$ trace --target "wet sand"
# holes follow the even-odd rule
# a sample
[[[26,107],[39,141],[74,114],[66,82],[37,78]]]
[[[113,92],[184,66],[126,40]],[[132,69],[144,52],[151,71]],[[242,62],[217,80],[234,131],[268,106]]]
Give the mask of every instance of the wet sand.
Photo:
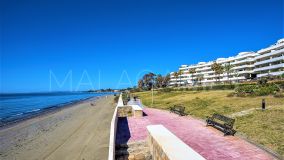
[[[12,159],[29,160],[37,159],[64,160],[83,159],[87,160],[91,159],[96,160],[102,160],[107,159],[108,154],[109,136],[110,123],[115,107],[113,100],[114,96],[108,96],[108,98],[103,97],[92,102],[89,101],[85,102],[60,110],[59,111],[30,119],[9,127],[0,130],[0,160]]]

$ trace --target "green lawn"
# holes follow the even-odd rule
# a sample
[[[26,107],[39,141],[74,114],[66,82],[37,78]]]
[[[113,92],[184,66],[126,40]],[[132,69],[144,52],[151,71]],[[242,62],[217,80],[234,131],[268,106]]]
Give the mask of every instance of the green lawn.
[[[151,92],[139,92],[134,94],[137,95],[142,99],[143,104],[149,107],[157,108],[162,109],[167,109],[171,106],[176,104],[180,104],[186,107],[186,112],[195,117],[205,119],[205,117],[210,115],[213,113],[218,113],[230,116],[231,114],[252,108],[260,108],[263,97],[266,101],[268,109],[263,112],[260,110],[254,110],[246,115],[235,117],[236,121],[235,127],[238,132],[246,137],[251,140],[273,150],[284,157],[284,98],[274,98],[273,96],[253,97],[227,97],[228,92],[229,93],[233,91],[223,90],[225,91],[176,91],[164,93],[154,92],[154,102],[152,106],[152,96]]]

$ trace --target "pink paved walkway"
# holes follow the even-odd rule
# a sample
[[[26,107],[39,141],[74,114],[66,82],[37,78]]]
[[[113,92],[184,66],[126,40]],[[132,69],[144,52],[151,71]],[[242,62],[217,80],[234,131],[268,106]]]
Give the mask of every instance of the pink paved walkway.
[[[144,108],[144,112],[148,115],[141,118],[136,118],[132,117],[125,119],[126,123],[124,123],[124,129],[126,128],[130,130],[126,134],[128,142],[143,140],[147,138],[147,133],[146,126],[154,124],[162,124],[188,145],[207,159],[211,159],[218,160],[222,159],[254,160],[263,160],[274,159],[270,155],[253,145],[235,136],[223,136],[223,133],[211,127],[206,127],[204,122],[194,119],[190,117],[181,117],[175,114],[160,110],[147,108]],[[118,140],[121,136],[119,135],[122,133],[120,129],[122,125],[118,123],[121,126],[118,126]]]

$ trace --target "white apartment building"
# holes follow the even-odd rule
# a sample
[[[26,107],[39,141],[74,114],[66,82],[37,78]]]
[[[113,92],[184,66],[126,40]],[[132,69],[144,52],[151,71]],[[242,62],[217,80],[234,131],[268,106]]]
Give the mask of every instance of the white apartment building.
[[[254,73],[256,73],[258,77],[268,76],[273,75],[282,75],[284,72],[284,38],[279,40],[278,39],[277,43],[267,48],[259,50],[257,53],[258,55],[259,56],[255,57],[254,69]]]
[[[250,80],[253,78],[257,78],[265,76],[276,75],[280,75],[284,73],[284,38],[277,41],[277,43],[267,48],[260,50],[256,52],[240,52],[237,56],[226,58],[218,58],[217,60],[208,62],[199,62],[198,64],[190,65],[181,65],[179,69],[183,73],[175,78],[173,71],[171,74],[171,78],[170,85],[193,85],[197,84],[208,85],[218,82],[226,82],[230,81],[233,83]],[[215,62],[223,66],[227,65],[231,65],[232,67],[229,73],[224,72],[223,74],[217,75],[215,73],[211,68],[211,65]],[[196,72],[191,75],[190,71],[194,70]]]

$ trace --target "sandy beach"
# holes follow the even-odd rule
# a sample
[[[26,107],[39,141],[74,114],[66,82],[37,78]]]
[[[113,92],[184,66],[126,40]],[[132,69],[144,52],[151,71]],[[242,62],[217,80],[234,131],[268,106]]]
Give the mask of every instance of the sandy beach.
[[[96,160],[106,160],[108,155],[109,135],[110,123],[115,107],[113,100],[114,96],[109,96],[107,97],[102,97],[92,102],[88,101],[60,110],[54,113],[50,113],[21,122],[13,126],[6,128],[0,130],[0,159],[7,160],[15,159],[26,160],[42,159],[55,160],[62,160],[83,159],[87,160],[91,159]]]

